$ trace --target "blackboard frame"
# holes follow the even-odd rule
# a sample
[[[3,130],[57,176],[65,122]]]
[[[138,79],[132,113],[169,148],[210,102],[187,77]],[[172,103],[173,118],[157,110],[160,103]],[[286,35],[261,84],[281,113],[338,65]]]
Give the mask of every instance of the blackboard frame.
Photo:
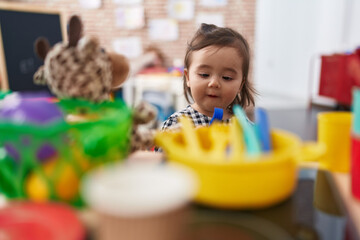
[[[27,4],[22,3],[18,3],[0,2],[0,11],[8,11],[14,13],[14,12],[23,13],[32,13],[41,15],[44,14],[44,16],[48,14],[53,15],[58,15],[60,22],[60,29],[62,38],[65,42],[67,40],[66,27],[66,20],[64,19],[64,15],[62,11],[40,6],[35,6]],[[1,22],[0,23],[0,80],[1,84],[0,88],[4,91],[11,90],[9,86],[8,67],[6,61],[5,48],[2,35]],[[53,44],[55,43],[50,43]]]

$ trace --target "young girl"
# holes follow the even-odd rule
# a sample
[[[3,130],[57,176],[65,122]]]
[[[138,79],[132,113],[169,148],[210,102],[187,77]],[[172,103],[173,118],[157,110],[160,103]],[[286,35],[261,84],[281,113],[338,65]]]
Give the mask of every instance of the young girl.
[[[184,91],[186,99],[190,104],[189,95],[192,99],[193,103],[182,110],[171,115],[163,124],[162,130],[177,127],[179,116],[186,115],[192,119],[195,126],[204,125],[208,125],[213,115],[215,107],[223,109],[223,121],[228,122],[233,114],[232,107],[235,104],[239,104],[244,110],[247,106],[254,105],[254,99],[255,91],[248,79],[249,66],[250,62],[250,54],[249,45],[242,35],[235,31],[229,28],[224,28],[209,24],[203,23],[194,36],[187,48],[184,63]]]

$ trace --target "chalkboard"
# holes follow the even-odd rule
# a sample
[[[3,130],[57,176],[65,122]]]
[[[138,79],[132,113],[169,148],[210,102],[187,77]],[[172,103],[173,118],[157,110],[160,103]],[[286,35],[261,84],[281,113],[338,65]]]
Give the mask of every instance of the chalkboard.
[[[9,7],[9,5],[0,6],[0,48],[0,57],[1,89],[15,91],[31,91],[48,90],[47,86],[41,86],[33,84],[33,75],[42,64],[43,66],[43,61],[37,57],[34,51],[34,43],[37,38],[42,36],[48,39],[51,46],[63,40],[63,26],[60,12],[47,12],[43,10],[36,11],[31,10],[27,7],[22,9],[21,7]]]

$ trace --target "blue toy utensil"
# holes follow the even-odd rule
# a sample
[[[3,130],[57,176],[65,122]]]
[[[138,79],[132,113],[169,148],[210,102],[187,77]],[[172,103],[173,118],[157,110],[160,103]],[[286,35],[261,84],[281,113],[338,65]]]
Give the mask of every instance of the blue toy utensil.
[[[255,116],[256,124],[255,124],[257,136],[260,141],[262,146],[262,150],[265,152],[267,152],[271,150],[270,127],[269,126],[269,124],[268,117],[266,112],[265,109],[260,108],[256,108],[255,111]]]
[[[214,108],[214,111],[213,116],[210,122],[210,126],[212,124],[214,120],[218,120],[221,121],[223,117],[223,109],[219,108]]]

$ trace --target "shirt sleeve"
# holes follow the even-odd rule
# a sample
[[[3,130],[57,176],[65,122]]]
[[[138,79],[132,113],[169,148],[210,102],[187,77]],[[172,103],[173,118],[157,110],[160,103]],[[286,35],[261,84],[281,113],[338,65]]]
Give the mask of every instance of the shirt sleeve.
[[[163,124],[161,130],[173,129],[173,128],[177,127],[179,123],[178,120],[178,116],[170,116]]]

